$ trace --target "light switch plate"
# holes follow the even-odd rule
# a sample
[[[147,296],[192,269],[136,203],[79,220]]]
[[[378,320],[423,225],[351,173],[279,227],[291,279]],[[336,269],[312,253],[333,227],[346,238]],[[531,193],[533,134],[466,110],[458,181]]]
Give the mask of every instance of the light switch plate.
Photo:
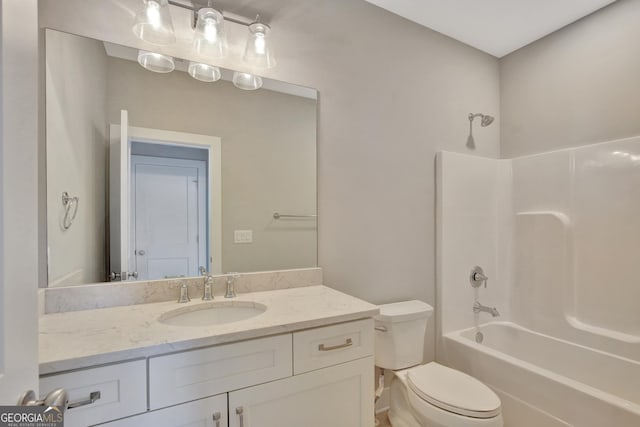
[[[253,234],[252,230],[234,230],[234,243],[252,243],[253,241]]]

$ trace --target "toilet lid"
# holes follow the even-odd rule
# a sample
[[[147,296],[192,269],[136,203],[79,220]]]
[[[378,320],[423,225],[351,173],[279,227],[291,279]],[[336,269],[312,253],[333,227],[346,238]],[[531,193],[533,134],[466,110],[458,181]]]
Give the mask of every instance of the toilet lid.
[[[488,387],[476,379],[462,372],[432,362],[424,365],[409,369],[407,373],[407,381],[411,390],[416,393],[419,397],[433,405],[445,410],[461,415],[478,418],[491,418],[499,415],[501,402],[497,395]]]

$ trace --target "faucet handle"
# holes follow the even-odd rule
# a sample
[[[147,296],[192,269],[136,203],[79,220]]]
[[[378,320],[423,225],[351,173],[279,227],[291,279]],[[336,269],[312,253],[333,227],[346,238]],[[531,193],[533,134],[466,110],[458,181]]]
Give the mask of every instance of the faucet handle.
[[[235,287],[235,283],[240,276],[240,274],[236,272],[231,272],[227,273],[227,279],[226,281],[227,287],[225,295],[225,298],[235,298],[236,296]]]
[[[475,266],[471,271],[469,280],[472,287],[477,288],[481,286],[484,282],[484,286],[486,289],[487,285],[488,277],[484,273],[483,269],[479,266]]]
[[[186,283],[185,282],[181,282],[180,291],[180,295],[178,301],[178,303],[185,303],[190,302],[190,299],[188,293],[188,288]]]
[[[203,289],[203,295],[202,300],[205,301],[209,301],[214,299],[213,292],[212,294],[213,277],[209,275],[206,278]]]

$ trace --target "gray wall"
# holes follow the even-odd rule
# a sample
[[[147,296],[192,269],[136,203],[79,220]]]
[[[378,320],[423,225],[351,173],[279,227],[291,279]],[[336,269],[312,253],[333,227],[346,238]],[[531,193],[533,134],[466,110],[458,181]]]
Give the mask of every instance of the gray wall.
[[[533,153],[638,135],[640,131],[640,53],[637,46],[640,35],[640,0],[620,0],[604,9],[503,58],[500,62],[501,88],[501,136],[502,156],[507,158]]]
[[[46,45],[47,166],[47,196],[48,218],[47,226],[49,259],[48,268],[50,286],[62,286],[101,282],[106,279],[106,243],[105,239],[106,219],[106,179],[108,138],[107,133],[107,57],[102,43],[89,39],[84,39],[49,30],[46,39]],[[78,213],[70,228],[65,230],[62,225],[66,212],[60,197],[64,191],[79,198]]]
[[[158,74],[147,71],[134,62],[110,57],[108,69],[109,91],[108,99],[110,123],[118,123],[121,109],[129,110],[129,122],[131,126],[152,128],[221,137],[222,144],[222,271],[258,271],[317,266],[317,229],[315,221],[274,221],[273,212],[294,213],[315,213],[316,206],[316,101],[263,89],[253,92],[239,90],[229,82],[204,83],[197,81],[184,72],[175,71],[169,74]],[[253,244],[234,244],[234,230],[253,230]]]
[[[499,83],[498,62],[495,58],[359,0],[249,0],[239,6],[221,0],[218,7],[236,12],[260,10],[271,19],[279,66],[263,75],[315,88],[319,91],[318,150],[319,265],[324,269],[326,284],[376,303],[416,298],[434,303],[434,154],[441,149],[464,152],[468,131],[467,113],[474,111],[497,114],[499,110]],[[143,46],[132,34],[130,26],[139,2],[135,0],[88,2],[81,0],[42,0],[40,4],[40,26],[47,26],[131,46]],[[172,8],[179,44],[156,50],[188,58],[192,57],[188,13]],[[229,25],[230,57],[216,65],[249,71],[240,59],[247,28]],[[477,155],[499,157],[499,126],[475,130]]]

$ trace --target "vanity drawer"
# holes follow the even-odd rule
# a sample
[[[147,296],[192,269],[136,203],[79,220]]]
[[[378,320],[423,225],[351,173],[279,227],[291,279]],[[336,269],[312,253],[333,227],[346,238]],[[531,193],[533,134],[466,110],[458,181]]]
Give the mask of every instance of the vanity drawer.
[[[227,427],[228,423],[227,408],[227,393],[182,404],[111,422],[105,424],[101,424],[101,427],[169,427],[182,426],[215,427]]]
[[[149,358],[149,406],[152,410],[225,392],[257,384],[287,377],[292,375],[292,341],[291,334],[282,335],[222,345],[163,356]]]
[[[329,366],[373,355],[374,347],[374,323],[372,318],[345,323],[298,332],[294,333],[293,343],[294,349],[294,375]]]
[[[40,393],[45,394],[57,388],[65,388],[69,394],[69,403],[87,401],[85,405],[68,409],[64,416],[64,427],[82,427],[144,412],[147,404],[146,399],[147,394],[146,385],[146,360],[139,360],[100,367],[41,377],[39,381]],[[98,391],[101,396],[92,403],[88,402],[90,395]]]

